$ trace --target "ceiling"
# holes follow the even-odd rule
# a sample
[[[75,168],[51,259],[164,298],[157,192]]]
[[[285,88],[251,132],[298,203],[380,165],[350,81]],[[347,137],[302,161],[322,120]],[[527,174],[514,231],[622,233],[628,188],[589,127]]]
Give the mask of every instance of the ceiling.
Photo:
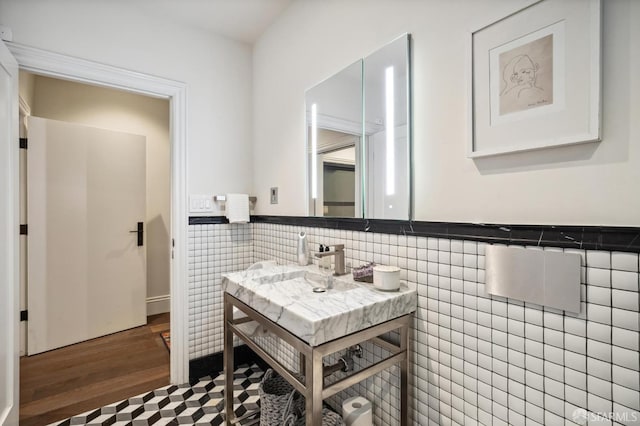
[[[153,16],[171,17],[174,22],[210,31],[223,36],[246,43],[253,44],[268,27],[271,23],[275,21],[293,0],[148,0],[150,1],[128,2],[127,7],[138,7],[146,14]]]

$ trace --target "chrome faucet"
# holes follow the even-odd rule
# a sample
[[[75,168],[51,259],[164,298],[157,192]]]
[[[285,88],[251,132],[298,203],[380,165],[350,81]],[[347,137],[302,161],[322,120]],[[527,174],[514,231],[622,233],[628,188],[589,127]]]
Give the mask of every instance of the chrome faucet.
[[[315,257],[320,258],[331,256],[335,256],[335,270],[334,275],[338,276],[346,274],[345,265],[345,259],[344,244],[337,244],[332,251],[319,252],[315,253]]]

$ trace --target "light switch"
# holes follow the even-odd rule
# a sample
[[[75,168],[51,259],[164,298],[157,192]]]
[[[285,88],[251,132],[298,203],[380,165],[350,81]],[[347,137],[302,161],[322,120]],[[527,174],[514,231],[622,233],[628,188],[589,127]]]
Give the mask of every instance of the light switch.
[[[212,197],[208,195],[203,195],[191,194],[189,197],[190,202],[189,203],[190,208],[189,209],[190,213],[213,213]]]

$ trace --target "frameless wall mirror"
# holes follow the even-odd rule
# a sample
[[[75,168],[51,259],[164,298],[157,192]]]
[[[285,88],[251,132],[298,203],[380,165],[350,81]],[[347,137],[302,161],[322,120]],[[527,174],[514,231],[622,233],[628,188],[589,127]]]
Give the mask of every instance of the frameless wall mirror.
[[[365,95],[364,118],[364,143],[365,176],[364,182],[365,206],[365,217],[369,218],[406,220],[410,218],[411,201],[409,107],[409,37],[405,36],[385,46],[364,59],[364,89]]]
[[[405,35],[308,90],[306,96],[309,199],[309,216],[357,217],[406,220],[410,218],[411,206],[411,159],[409,35]]]
[[[310,89],[306,93],[307,123],[307,143],[309,155],[309,216],[362,217],[360,168],[362,125],[362,60],[360,60]]]

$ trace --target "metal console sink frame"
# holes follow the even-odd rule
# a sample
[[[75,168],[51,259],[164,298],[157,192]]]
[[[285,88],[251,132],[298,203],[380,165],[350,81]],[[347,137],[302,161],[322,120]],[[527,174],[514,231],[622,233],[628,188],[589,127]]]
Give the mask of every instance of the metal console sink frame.
[[[380,292],[368,284],[357,283],[348,277],[334,277],[330,280],[315,267],[273,266],[259,270],[225,274],[222,285],[224,294],[224,341],[225,395],[233,395],[233,341],[235,335],[292,385],[306,400],[306,426],[321,426],[323,400],[351,386],[396,364],[400,365],[400,426],[408,426],[408,335],[413,313],[417,307],[417,293],[405,286],[396,293]],[[322,358],[364,342],[370,342],[389,352],[388,356],[340,379],[325,384]],[[304,376],[304,382],[297,379],[295,374],[261,347],[248,331],[249,322],[255,322],[263,330],[291,345],[299,354],[298,373]],[[233,398],[225,398],[226,425],[238,424],[233,409]],[[380,337],[395,330],[399,332],[399,340],[397,344]],[[324,285],[329,287],[325,293],[314,293],[313,288]]]

